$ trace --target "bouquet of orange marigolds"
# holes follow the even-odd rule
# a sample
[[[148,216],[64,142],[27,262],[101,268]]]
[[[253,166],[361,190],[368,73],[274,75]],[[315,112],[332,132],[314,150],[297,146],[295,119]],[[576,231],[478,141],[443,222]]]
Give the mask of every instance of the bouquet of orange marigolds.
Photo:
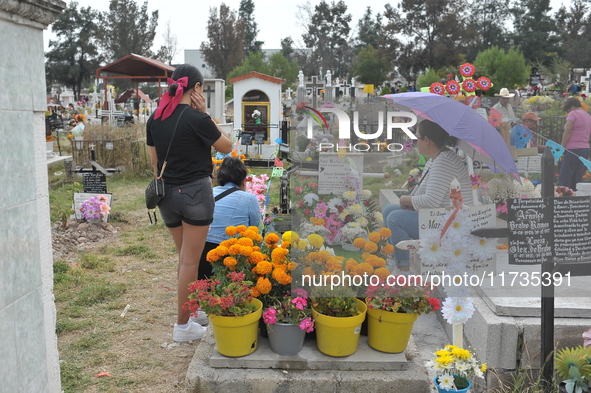
[[[226,230],[226,234],[231,237],[227,240],[223,241],[214,249],[207,254],[207,261],[212,263],[212,270],[215,277],[224,276],[229,270],[244,273],[247,280],[252,282],[251,293],[254,297],[266,296],[281,297],[289,291],[292,280],[291,273],[298,265],[288,259],[291,235],[289,231],[280,238],[276,233],[269,233],[263,238],[257,227],[229,226]]]
[[[368,275],[377,275],[380,279],[385,280],[391,272],[386,267],[387,263],[387,259],[394,251],[394,246],[388,243],[388,239],[392,234],[390,229],[384,227],[377,231],[371,232],[368,236],[369,241],[361,237],[357,238],[353,241],[353,245],[363,251],[361,256],[362,262],[358,262],[351,257],[345,264],[346,268],[349,273],[355,275],[364,275],[365,272]]]

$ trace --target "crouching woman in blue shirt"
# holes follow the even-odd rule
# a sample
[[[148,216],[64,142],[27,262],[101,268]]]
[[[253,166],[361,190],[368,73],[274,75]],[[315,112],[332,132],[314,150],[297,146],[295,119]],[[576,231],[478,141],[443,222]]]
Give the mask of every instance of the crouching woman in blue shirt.
[[[237,157],[226,157],[218,170],[217,179],[219,186],[213,188],[213,193],[216,200],[215,205],[213,220],[210,226],[205,246],[199,266],[198,278],[203,279],[212,275],[211,263],[206,261],[206,256],[209,251],[215,248],[223,241],[229,238],[225,231],[226,227],[243,225],[247,226],[259,226],[261,219],[261,213],[259,204],[255,195],[249,192],[245,191],[246,187],[247,169],[244,163]]]

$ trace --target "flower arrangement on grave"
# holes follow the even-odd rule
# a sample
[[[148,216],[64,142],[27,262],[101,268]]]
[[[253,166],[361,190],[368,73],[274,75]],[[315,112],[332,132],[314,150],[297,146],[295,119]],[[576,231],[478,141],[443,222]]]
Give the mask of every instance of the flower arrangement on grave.
[[[308,333],[314,331],[314,322],[311,316],[311,310],[307,292],[300,288],[296,288],[291,295],[286,295],[282,298],[274,299],[269,307],[263,312],[263,321],[267,324],[284,323],[297,325]]]
[[[572,348],[564,348],[557,352],[554,361],[556,373],[565,389],[567,393],[576,393],[587,392],[591,386],[591,329],[583,334],[585,344]]]
[[[101,219],[108,215],[111,209],[107,202],[107,198],[103,195],[94,196],[84,201],[81,205],[80,210],[84,219],[86,220]]]
[[[374,231],[368,234],[366,239],[363,237],[358,237],[353,240],[353,245],[363,251],[361,256],[362,262],[358,265],[369,264],[374,270],[372,273],[377,275],[385,279],[387,276],[385,267],[388,259],[394,251],[394,246],[388,242],[392,233],[389,228],[384,227],[379,229],[379,231]],[[349,269],[355,270],[359,270],[359,266],[355,266],[356,262],[355,260],[346,262]],[[367,271],[367,267],[363,267],[363,271]]]
[[[249,175],[246,179],[246,191],[251,193],[255,195],[259,204],[261,213],[263,216],[265,213],[265,209],[267,194],[266,196],[266,191],[268,187],[269,176],[265,174],[261,174],[260,176],[254,175]]]
[[[382,279],[375,285],[369,285],[366,292],[368,309],[375,309],[388,311],[396,313],[403,313],[420,315],[429,313],[440,309],[440,303],[439,299],[430,296],[431,292],[428,286],[424,285],[420,282],[417,283],[414,277],[401,275],[395,277],[388,282]]]
[[[409,175],[406,182],[404,183],[402,187],[408,189],[411,193],[413,190],[419,182],[422,175],[422,170],[419,168],[414,168],[410,170]]]
[[[555,100],[551,97],[547,96],[534,96],[527,99],[522,102],[522,107],[525,112],[534,112],[537,114],[544,114],[546,115],[555,114],[559,116],[565,115],[561,108],[562,100]]]
[[[447,345],[442,349],[435,352],[432,359],[426,363],[427,368],[437,373],[435,380],[438,386],[443,389],[452,390],[466,389],[470,385],[469,381],[475,377],[483,378],[487,367],[486,363],[480,365],[474,354],[469,350],[452,345]]]
[[[50,131],[49,135],[46,135],[46,142],[51,142],[55,140],[54,136]]]
[[[70,132],[68,132],[67,137],[69,141],[75,140],[74,139],[74,137],[72,133]]]
[[[245,280],[245,274],[240,272],[231,272],[221,279],[216,277],[204,280],[197,280],[188,287],[191,292],[189,296],[189,301],[184,304],[184,308],[192,313],[196,313],[200,309],[210,315],[223,316],[244,316],[256,310],[256,306],[250,302],[252,299],[252,294],[250,289],[252,282]]]
[[[554,196],[557,197],[565,197],[576,196],[576,192],[569,188],[565,186],[555,186],[554,189]]]
[[[497,205],[496,211],[499,218],[506,218],[507,212],[507,199],[512,198],[541,198],[540,187],[536,188],[529,179],[521,178],[521,184],[517,181],[506,177],[492,178],[489,182],[479,187],[480,194],[486,200]]]

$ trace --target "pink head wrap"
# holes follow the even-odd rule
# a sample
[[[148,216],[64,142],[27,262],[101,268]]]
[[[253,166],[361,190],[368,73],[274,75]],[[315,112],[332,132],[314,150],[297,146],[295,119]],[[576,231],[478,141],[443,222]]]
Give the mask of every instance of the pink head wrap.
[[[178,87],[175,93],[174,97],[171,97],[167,91],[162,97],[160,104],[155,112],[154,118],[158,119],[162,116],[162,121],[168,117],[173,113],[180,101],[184,92],[184,88],[188,86],[188,77],[182,77],[175,81],[175,80],[168,78],[167,82],[169,86],[175,83],[179,86]]]

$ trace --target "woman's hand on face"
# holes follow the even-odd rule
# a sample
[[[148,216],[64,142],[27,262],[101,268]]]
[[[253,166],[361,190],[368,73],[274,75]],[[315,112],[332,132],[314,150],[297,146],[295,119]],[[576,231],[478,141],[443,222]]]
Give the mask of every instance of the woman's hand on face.
[[[202,92],[192,91],[191,96],[191,107],[201,112],[206,112],[205,98]]]

